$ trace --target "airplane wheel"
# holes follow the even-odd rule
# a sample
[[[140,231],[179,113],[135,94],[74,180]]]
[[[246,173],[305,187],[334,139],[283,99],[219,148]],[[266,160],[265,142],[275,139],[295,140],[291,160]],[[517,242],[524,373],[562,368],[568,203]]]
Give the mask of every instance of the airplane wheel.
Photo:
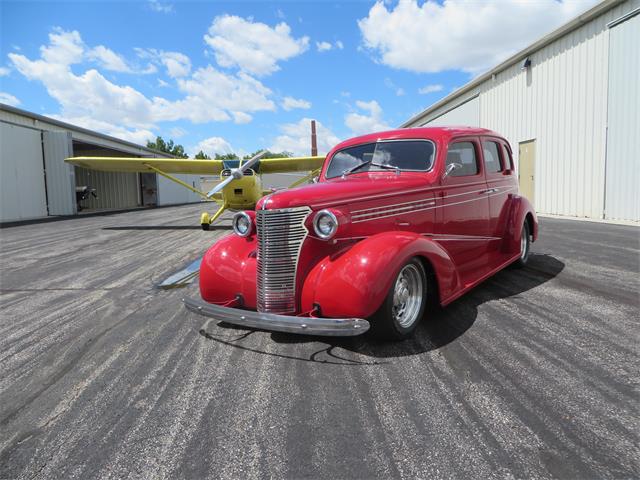
[[[208,223],[202,223],[201,226],[203,231],[209,231],[210,229],[210,224]]]

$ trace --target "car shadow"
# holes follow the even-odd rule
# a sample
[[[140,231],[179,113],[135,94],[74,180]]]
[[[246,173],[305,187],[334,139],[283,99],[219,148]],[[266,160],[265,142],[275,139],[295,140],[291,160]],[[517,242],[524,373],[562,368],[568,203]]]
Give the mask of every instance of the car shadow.
[[[416,355],[439,349],[464,335],[474,324],[478,315],[478,307],[487,302],[512,297],[533,289],[555,278],[564,268],[564,263],[550,255],[532,253],[526,269],[506,269],[501,271],[446,307],[427,312],[412,338],[398,342],[378,340],[368,333],[357,337],[331,337],[307,336],[278,332],[270,332],[271,340],[278,345],[301,345],[308,344],[313,350],[309,355],[295,359],[313,361],[322,352],[343,364],[360,365],[380,363],[378,362],[366,362],[342,357],[335,351],[341,349],[361,356],[379,359]],[[235,330],[240,334],[249,330],[221,322],[217,326],[230,330]],[[234,341],[222,341],[227,345],[247,349]],[[199,332],[209,340],[216,340],[215,334]],[[250,348],[253,352],[281,356],[274,352],[262,352],[258,349]],[[318,343],[323,344],[322,348],[318,351]],[[324,361],[321,363],[335,363],[332,361]],[[242,335],[243,340],[248,335]]]
[[[200,230],[202,229],[200,225],[154,225],[150,226],[123,226],[103,227],[102,230],[123,231],[151,231],[158,230],[162,231],[177,230]],[[210,226],[208,230],[228,230],[229,226]]]

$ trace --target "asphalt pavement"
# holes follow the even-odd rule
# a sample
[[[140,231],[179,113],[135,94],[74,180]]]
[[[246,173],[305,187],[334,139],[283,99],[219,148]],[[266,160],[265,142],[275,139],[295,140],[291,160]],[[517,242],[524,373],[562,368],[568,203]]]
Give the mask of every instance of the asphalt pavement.
[[[363,478],[640,478],[639,445],[640,227],[543,218],[528,269],[501,272],[443,310],[428,313],[414,339],[400,343],[380,343],[366,336],[340,340],[238,329],[186,312],[180,298],[198,295],[196,283],[184,289],[164,291],[154,285],[199,256],[218,237],[228,233],[229,216],[212,232],[199,231],[199,205],[69,219],[0,229],[0,478]]]

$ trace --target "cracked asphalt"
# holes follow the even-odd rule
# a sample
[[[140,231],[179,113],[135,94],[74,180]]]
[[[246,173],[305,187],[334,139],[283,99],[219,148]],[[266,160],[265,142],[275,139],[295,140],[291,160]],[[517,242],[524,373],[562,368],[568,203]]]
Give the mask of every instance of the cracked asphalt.
[[[445,309],[427,314],[414,340],[391,344],[377,343],[366,336],[347,339],[323,339],[232,328],[187,312],[179,302],[184,295],[197,295],[197,284],[181,290],[162,291],[154,288],[163,278],[197,258],[219,236],[228,233],[229,217],[214,232],[201,232],[197,224],[201,205],[192,205],[23,225],[0,230],[0,478],[365,478],[640,478],[639,446],[640,228],[547,218],[540,219],[540,235],[527,270],[504,270]]]

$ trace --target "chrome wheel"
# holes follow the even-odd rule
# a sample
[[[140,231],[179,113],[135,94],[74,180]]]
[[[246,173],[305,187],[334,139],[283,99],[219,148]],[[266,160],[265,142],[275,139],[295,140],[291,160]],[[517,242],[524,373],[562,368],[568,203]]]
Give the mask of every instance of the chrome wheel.
[[[528,233],[528,228],[527,228],[523,226],[522,230],[521,239],[521,249],[520,260],[525,261],[527,257],[529,248]]]
[[[423,278],[416,265],[410,263],[404,266],[399,274],[394,287],[392,314],[394,321],[403,328],[408,328],[418,320],[423,300],[424,292]]]

